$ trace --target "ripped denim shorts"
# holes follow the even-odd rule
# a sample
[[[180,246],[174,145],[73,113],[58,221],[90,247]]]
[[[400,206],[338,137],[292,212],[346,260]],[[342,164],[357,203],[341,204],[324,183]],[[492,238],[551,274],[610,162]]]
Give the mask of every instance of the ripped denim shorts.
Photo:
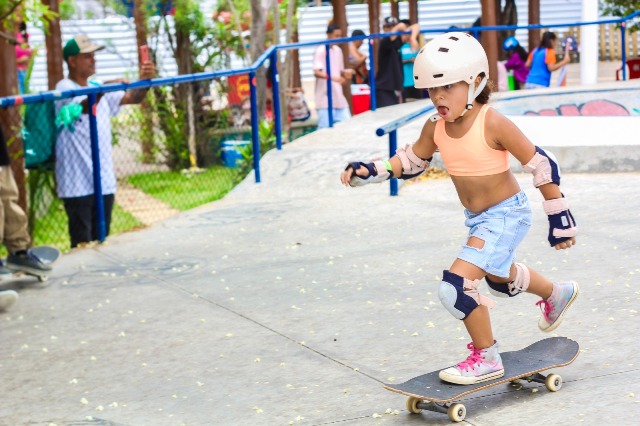
[[[465,210],[466,219],[465,224],[469,229],[469,237],[473,236],[485,241],[482,249],[463,245],[458,258],[470,263],[495,276],[509,278],[510,268],[516,256],[516,249],[526,235],[531,226],[532,216],[528,199],[523,191],[495,205],[480,213],[475,213]]]

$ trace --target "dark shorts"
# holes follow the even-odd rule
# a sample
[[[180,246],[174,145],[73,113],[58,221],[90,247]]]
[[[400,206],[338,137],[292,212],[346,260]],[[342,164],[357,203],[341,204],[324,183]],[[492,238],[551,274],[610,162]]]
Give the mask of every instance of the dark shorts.
[[[98,240],[98,222],[95,204],[95,198],[93,194],[87,196],[62,199],[68,218],[68,226],[71,243],[71,248],[76,247],[81,243],[85,243]],[[114,194],[103,195],[105,223],[106,232],[105,236],[109,234],[114,198]]]

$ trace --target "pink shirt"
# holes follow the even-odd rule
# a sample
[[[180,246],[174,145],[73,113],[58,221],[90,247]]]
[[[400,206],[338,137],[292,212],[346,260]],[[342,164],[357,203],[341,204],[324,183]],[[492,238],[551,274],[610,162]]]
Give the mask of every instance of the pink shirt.
[[[26,56],[30,56],[32,51],[28,46],[28,44],[22,33],[15,33],[15,37],[18,43],[15,47],[16,59],[19,59]],[[27,70],[27,63],[17,64],[17,69],[22,70]]]
[[[331,76],[334,78],[341,75],[341,73],[344,69],[344,60],[342,50],[337,46],[331,46],[330,52],[331,72]],[[315,100],[316,108],[324,109],[328,108],[327,89],[327,80],[316,78],[315,87]],[[348,103],[343,93],[342,84],[332,80],[332,104],[334,109],[341,109],[348,108]],[[326,66],[326,49],[325,45],[320,45],[317,49],[314,55],[313,65],[313,69],[325,72]]]

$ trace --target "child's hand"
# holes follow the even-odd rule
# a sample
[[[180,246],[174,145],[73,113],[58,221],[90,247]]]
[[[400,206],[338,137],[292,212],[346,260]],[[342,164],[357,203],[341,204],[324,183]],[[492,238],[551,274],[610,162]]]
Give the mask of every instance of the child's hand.
[[[570,238],[570,239],[563,242],[559,243],[554,246],[556,250],[560,250],[572,248],[571,247],[576,244],[576,240],[575,237]]]
[[[373,163],[351,162],[341,174],[340,179],[342,184],[346,186],[361,186],[370,183],[378,183],[383,181],[389,179],[390,175],[382,165],[380,169],[384,170],[384,174],[378,174],[378,167]]]
[[[346,186],[350,186],[350,180],[354,173],[354,169],[351,165],[354,163],[350,163],[350,165],[341,173],[340,178],[342,184]],[[356,171],[355,169],[355,174],[361,177],[366,177],[370,174],[367,168],[361,165]]]

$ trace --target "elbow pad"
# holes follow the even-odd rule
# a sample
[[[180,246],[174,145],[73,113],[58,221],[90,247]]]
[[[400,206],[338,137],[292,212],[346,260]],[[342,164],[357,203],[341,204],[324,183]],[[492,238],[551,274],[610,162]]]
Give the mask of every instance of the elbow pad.
[[[426,171],[430,164],[431,158],[424,160],[417,156],[413,151],[412,145],[407,144],[404,148],[398,148],[396,151],[396,156],[400,159],[402,166],[402,175],[398,178],[405,179],[412,179],[417,177]]]
[[[536,145],[536,151],[532,159],[522,168],[526,171],[533,174],[533,183],[536,188],[549,183],[554,183],[559,186],[560,184],[560,170],[555,157],[550,151],[545,151]]]

